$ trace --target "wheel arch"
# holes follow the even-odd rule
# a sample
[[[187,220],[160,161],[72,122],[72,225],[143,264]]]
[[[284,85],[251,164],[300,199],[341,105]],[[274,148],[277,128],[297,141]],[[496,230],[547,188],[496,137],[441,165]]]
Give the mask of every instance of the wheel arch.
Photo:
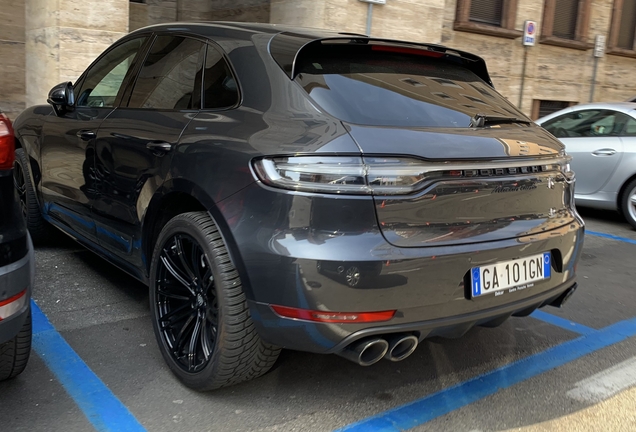
[[[622,202],[623,194],[624,194],[627,187],[632,181],[636,180],[636,172],[635,172],[623,182],[621,186],[617,195],[617,208],[621,214],[623,213]]]
[[[236,243],[229,226],[217,204],[204,190],[195,184],[185,179],[172,179],[165,182],[162,186],[153,196],[146,210],[142,223],[142,251],[145,267],[149,280],[152,255],[161,229],[171,219],[179,214],[195,211],[207,211],[213,219],[217,226],[229,253],[231,262],[238,272],[247,298],[252,298],[251,286]]]

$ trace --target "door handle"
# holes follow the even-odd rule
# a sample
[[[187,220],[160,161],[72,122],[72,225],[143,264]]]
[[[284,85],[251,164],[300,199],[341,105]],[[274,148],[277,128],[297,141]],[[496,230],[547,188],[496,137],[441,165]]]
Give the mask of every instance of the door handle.
[[[598,156],[610,156],[616,154],[616,150],[608,148],[603,148],[605,149],[600,149],[593,152],[592,153],[593,155]]]
[[[78,137],[84,141],[89,141],[96,138],[96,134],[94,131],[90,130],[81,130],[76,133],[77,138]]]
[[[146,148],[152,151],[153,155],[161,157],[172,150],[172,144],[166,142],[160,141],[151,141],[146,144]]]

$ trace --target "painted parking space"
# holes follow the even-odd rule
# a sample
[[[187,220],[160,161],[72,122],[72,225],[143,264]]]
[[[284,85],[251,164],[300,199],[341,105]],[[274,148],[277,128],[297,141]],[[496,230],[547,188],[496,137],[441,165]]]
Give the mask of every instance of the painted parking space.
[[[635,245],[618,239],[590,234],[584,252],[594,256],[582,261],[579,270],[581,288],[563,309],[546,308],[529,318],[512,318],[496,329],[477,328],[459,340],[435,339],[422,343],[414,355],[400,363],[382,362],[372,367],[362,368],[336,356],[323,356],[286,351],[273,371],[256,381],[206,394],[195,393],[181,386],[168,371],[157,349],[147,311],[147,295],[144,287],[99,259],[69,243],[63,247],[38,250],[39,280],[35,298],[68,346],[121,405],[141,428],[154,431],[284,431],[288,430],[315,431],[337,430],[411,406],[403,420],[418,430],[442,430],[437,426],[464,412],[469,426],[473,408],[511,393],[517,395],[519,403],[531,406],[535,401],[527,395],[541,393],[535,384],[566,370],[573,377],[566,388],[553,378],[552,390],[565,394],[585,379],[603,372],[604,368],[576,366],[597,357],[609,367],[624,362],[622,347],[633,339],[630,332],[636,304],[623,288],[631,279],[628,255]],[[32,394],[20,394],[25,407],[57,406],[67,407],[46,420],[35,410],[27,423],[17,417],[9,424],[12,430],[117,430],[109,422],[118,416],[102,415],[106,423],[97,425],[78,407],[95,395],[76,395],[77,403],[65,391],[61,379],[51,374],[37,354],[26,374],[8,387],[0,383],[0,407],[7,406],[8,390],[19,393],[28,389]],[[490,430],[487,423],[506,416],[493,409],[479,430]],[[31,376],[48,376],[47,383],[41,389],[29,382]],[[616,228],[611,235],[629,239],[630,232]],[[533,424],[533,418],[544,419],[538,412],[520,424]],[[447,409],[432,417],[429,412],[436,406]],[[591,222],[587,231],[598,232]]]
[[[145,430],[133,415],[90,369],[68,344],[51,324],[36,303],[32,301],[31,305],[33,324],[33,349],[55,376],[95,429],[101,432],[140,432]]]

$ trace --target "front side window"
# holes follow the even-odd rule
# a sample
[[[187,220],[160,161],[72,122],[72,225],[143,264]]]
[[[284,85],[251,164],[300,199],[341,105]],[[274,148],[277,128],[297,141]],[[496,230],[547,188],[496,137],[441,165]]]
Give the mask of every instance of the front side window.
[[[627,121],[627,122],[624,135],[627,136],[636,136],[636,119],[629,117]]]
[[[131,67],[134,60],[139,51],[147,38],[136,38],[123,43],[115,47],[90,68],[84,79],[76,84],[77,104],[78,107],[114,107],[115,102],[120,91],[124,80]]]
[[[610,110],[595,109],[572,112],[555,118],[543,124],[543,127],[558,138],[592,137],[613,136],[623,136],[627,128],[630,117],[622,113]]]
[[[199,109],[198,105],[202,70],[202,59],[205,43],[185,37],[157,36],[144,62],[134,86],[128,105],[129,108],[161,109],[176,110]]]

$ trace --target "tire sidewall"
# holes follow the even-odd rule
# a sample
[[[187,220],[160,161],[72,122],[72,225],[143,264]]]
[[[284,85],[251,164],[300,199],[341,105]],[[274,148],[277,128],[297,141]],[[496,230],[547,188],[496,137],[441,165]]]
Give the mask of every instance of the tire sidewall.
[[[162,230],[158,238],[153,252],[150,272],[149,295],[153,329],[163,357],[170,368],[187,386],[195,389],[201,387],[203,383],[209,382],[215,374],[221,350],[223,349],[225,325],[224,319],[226,306],[224,297],[220,291],[219,283],[221,279],[214,251],[202,230],[191,220],[179,215],[168,222]],[[189,373],[183,370],[170,354],[170,349],[161,333],[158,323],[158,316],[156,306],[157,297],[156,293],[157,277],[157,271],[159,263],[159,255],[164,244],[169,238],[178,233],[187,234],[197,241],[209,263],[214,277],[214,287],[218,305],[217,332],[216,340],[210,361],[202,370],[196,373]]]
[[[630,206],[632,206],[630,200],[630,196],[634,194],[636,189],[636,180],[632,180],[627,186],[624,191],[623,195],[621,198],[621,211],[624,217],[631,226],[636,229],[636,219],[632,215],[630,211]]]

